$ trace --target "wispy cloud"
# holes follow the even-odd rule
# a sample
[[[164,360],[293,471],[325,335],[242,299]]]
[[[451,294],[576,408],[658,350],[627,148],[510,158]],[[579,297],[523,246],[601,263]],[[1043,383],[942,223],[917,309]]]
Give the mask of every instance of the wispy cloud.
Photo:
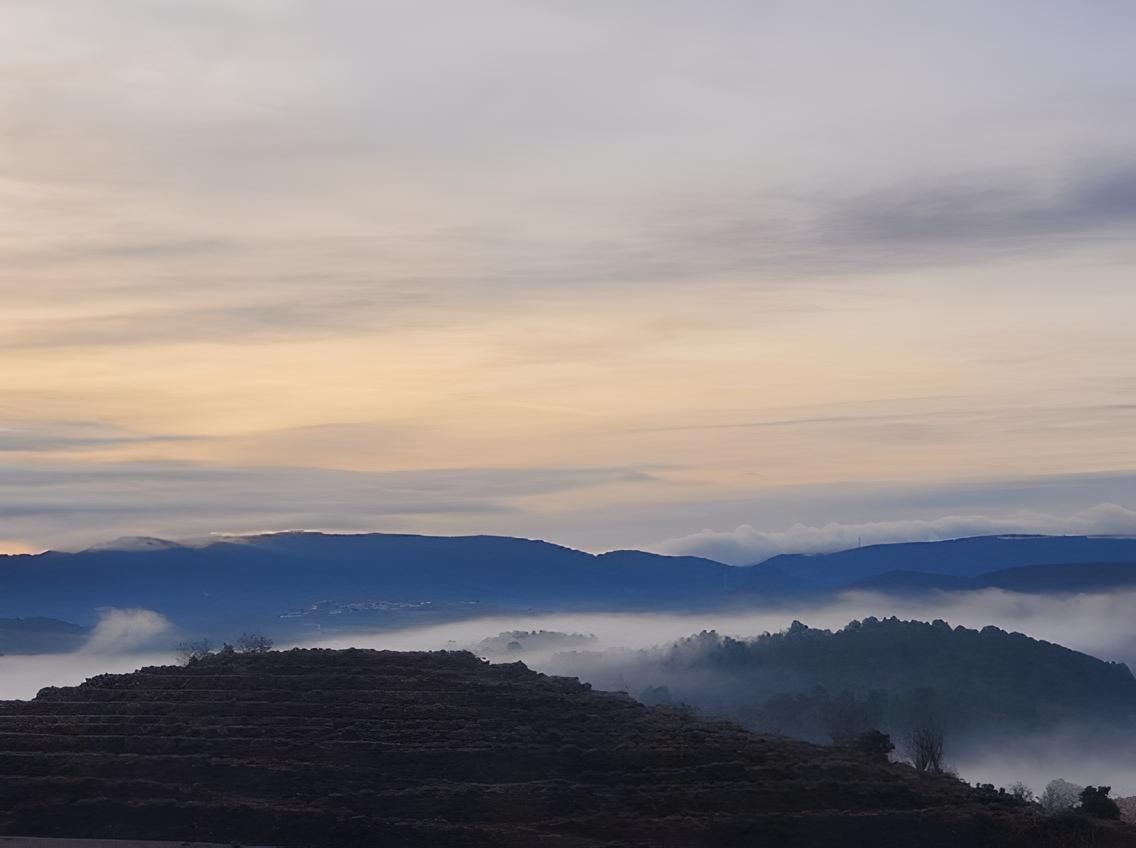
[[[463,516],[472,530],[479,529],[495,516],[520,513],[531,498],[616,485],[650,486],[653,478],[647,469],[621,468],[430,470],[376,473],[281,467],[229,467],[182,463],[130,463],[68,464],[8,465],[0,479],[0,517],[12,538],[40,539],[45,547],[86,545],[120,535],[190,536],[219,532],[248,532],[304,528],[334,530],[439,530]]]
[[[1088,166],[1070,160],[1061,176],[1042,180],[1007,169],[983,174],[956,173],[935,183],[922,179],[856,194],[818,193],[800,197],[726,196],[670,213],[670,220],[643,234],[653,259],[644,261],[645,277],[676,276],[687,278],[714,273],[757,273],[771,281],[905,269],[964,265],[1016,258],[1050,256],[1095,243],[1113,246],[1118,261],[1130,259],[1125,245],[1136,227],[1136,163],[1122,159]]]
[[[193,436],[138,434],[95,422],[75,421],[53,421],[0,419],[0,453],[51,453],[65,451],[94,450],[121,447],[131,445],[152,445],[167,442],[190,441]]]
[[[24,493],[4,493],[5,537],[55,541],[106,523],[114,532],[162,531],[181,508],[233,529],[287,526],[465,528],[474,523],[626,544],[744,523],[768,489],[808,481],[1003,478],[1125,468],[1133,296],[1128,270],[1136,211],[1133,8],[1115,3],[1086,15],[1057,0],[911,5],[896,3],[648,3],[406,2],[265,3],[254,0],[169,5],[123,0],[111,10],[80,0],[13,0],[0,8],[0,203],[7,212],[0,230],[0,402],[23,418],[0,435],[3,456],[39,455],[2,468],[3,481],[36,478]],[[500,489],[480,471],[436,496],[318,468],[406,469],[437,482],[436,467],[511,469],[530,477]],[[575,486],[546,470],[645,468],[684,466],[687,488],[614,479]],[[953,397],[958,403],[878,409],[876,397]],[[164,462],[162,484],[118,463],[143,458]],[[795,516],[776,513],[769,527],[825,521],[801,503]],[[250,471],[254,465],[305,465],[305,471]]]
[[[117,655],[147,648],[166,647],[162,645],[155,645],[155,641],[168,634],[173,628],[172,623],[162,615],[151,610],[141,609],[108,609],[101,610],[99,620],[80,653],[96,655]]]
[[[843,524],[834,522],[816,526],[797,524],[782,531],[762,531],[751,525],[742,525],[731,531],[703,531],[657,544],[654,549],[667,553],[702,556],[735,565],[754,564],[780,553],[817,553],[849,549],[859,545],[914,541],[932,541],[973,536],[1011,533],[1099,535],[1136,535],[1136,511],[1116,504],[1102,504],[1065,516],[1045,514],[1024,510],[1000,516],[972,515],[957,515],[931,519],[914,519]]]

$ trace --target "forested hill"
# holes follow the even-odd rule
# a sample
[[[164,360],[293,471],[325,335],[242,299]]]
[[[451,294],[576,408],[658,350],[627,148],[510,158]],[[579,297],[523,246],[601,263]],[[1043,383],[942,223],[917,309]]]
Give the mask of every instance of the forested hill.
[[[1136,678],[1124,663],[1107,662],[1055,644],[991,626],[978,630],[952,626],[943,621],[926,622],[868,618],[835,631],[810,628],[797,621],[785,631],[742,641],[708,632],[679,641],[666,652],[666,664],[696,663],[714,668],[801,673],[814,685],[857,691],[933,688],[962,692],[982,691],[1015,693],[1020,699],[1077,709],[1090,705],[1102,709],[1136,712]]]
[[[600,667],[597,685],[618,685],[621,679],[629,689],[680,702],[690,703],[746,722],[750,726],[812,738],[828,738],[834,722],[844,721],[904,733],[915,723],[931,720],[969,734],[1002,730],[1041,731],[1067,722],[1088,726],[1099,722],[1136,729],[1136,679],[1125,664],[1106,662],[1061,646],[991,627],[975,630],[946,624],[869,618],[833,632],[794,623],[786,632],[739,640],[707,631],[669,646],[601,660],[566,653],[556,667],[573,674]]]
[[[1041,822],[1006,796],[980,792],[946,776],[917,775],[913,769],[845,750],[750,735],[734,725],[705,721],[677,711],[646,707],[623,695],[597,692],[573,679],[545,677],[518,664],[488,665],[470,654],[300,650],[256,655],[221,654],[180,667],[147,668],[130,675],[103,675],[77,687],[45,689],[34,701],[0,704],[0,834],[165,839],[294,846],[414,846],[615,848],[634,846],[835,848],[852,845],[1017,848],[1081,844],[1090,837],[1099,848],[1132,844],[1132,829],[1079,816],[1067,822]]]

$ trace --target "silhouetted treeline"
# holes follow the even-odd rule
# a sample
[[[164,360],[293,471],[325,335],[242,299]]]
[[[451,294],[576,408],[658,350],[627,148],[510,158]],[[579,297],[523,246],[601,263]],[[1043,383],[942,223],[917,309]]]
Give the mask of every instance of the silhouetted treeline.
[[[1000,728],[1022,732],[1041,731],[1063,723],[1107,722],[1119,725],[1136,725],[1136,679],[1125,665],[1103,661],[1063,647],[992,627],[974,630],[947,624],[868,618],[833,632],[795,623],[784,632],[737,640],[709,630],[662,648],[597,656],[578,653],[558,656],[556,667],[612,688],[624,688],[652,703],[690,704],[708,712],[731,717],[750,727],[820,741],[878,728],[902,735],[927,722],[948,726],[953,734],[985,732]]]

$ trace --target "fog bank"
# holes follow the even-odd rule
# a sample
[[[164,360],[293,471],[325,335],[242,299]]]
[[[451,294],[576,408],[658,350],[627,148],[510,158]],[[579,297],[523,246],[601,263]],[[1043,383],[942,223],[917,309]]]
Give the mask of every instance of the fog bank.
[[[867,592],[847,592],[830,601],[764,609],[665,614],[653,613],[580,613],[520,614],[473,619],[427,627],[387,632],[338,633],[314,640],[309,644],[328,647],[370,647],[397,650],[433,650],[470,645],[486,637],[510,630],[550,630],[596,634],[599,648],[646,648],[709,629],[738,639],[785,629],[796,619],[814,628],[838,629],[852,620],[873,616],[931,621],[939,617],[956,626],[978,629],[990,625],[1062,645],[1104,659],[1136,665],[1136,620],[1130,614],[1136,606],[1136,591],[1068,596],[1039,596],[991,589],[964,593],[938,592],[923,598],[903,598]]]
[[[167,618],[152,610],[105,608],[100,613],[100,618],[87,641],[75,652],[66,654],[0,655],[0,700],[31,699],[42,687],[77,685],[92,676],[104,673],[127,673],[148,665],[161,665],[173,662],[173,650],[166,643],[171,643],[174,626]]]
[[[706,629],[742,639],[786,629],[795,619],[815,628],[840,629],[852,620],[873,616],[930,621],[937,618],[973,629],[992,625],[1073,648],[1103,659],[1136,664],[1136,621],[1129,612],[1136,604],[1136,592],[1067,596],[1030,596],[996,589],[967,593],[939,593],[922,598],[900,598],[864,592],[848,592],[829,602],[770,609],[664,614],[650,613],[570,613],[502,615],[388,632],[337,632],[303,643],[303,647],[355,647],[400,650],[468,649],[502,632],[544,630],[595,635],[587,651],[610,651],[609,660],[622,653],[621,664],[629,652],[666,644]],[[149,610],[107,610],[85,646],[70,655],[0,656],[0,699],[28,699],[45,686],[75,685],[100,673],[126,673],[144,666],[173,663],[174,626],[162,616]],[[1058,777],[1082,784],[1111,784],[1115,794],[1136,795],[1136,769],[1132,768],[1133,741],[1102,738],[1100,746],[1086,745],[1084,733],[998,741],[985,746],[968,745],[950,762],[965,779],[1007,785],[1020,779],[1039,793],[1048,781]],[[526,651],[514,657],[541,671],[577,674],[601,687],[630,688],[638,682],[631,673],[622,679],[610,674],[602,655],[591,654],[591,666],[566,662],[556,646],[543,650]]]

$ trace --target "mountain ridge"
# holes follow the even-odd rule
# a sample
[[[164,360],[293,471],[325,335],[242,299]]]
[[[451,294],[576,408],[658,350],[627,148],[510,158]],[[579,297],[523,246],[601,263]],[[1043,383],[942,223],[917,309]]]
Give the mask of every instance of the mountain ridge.
[[[595,554],[540,540],[488,535],[454,536],[366,533],[290,532],[178,542],[147,537],[122,540],[73,552],[54,551],[0,556],[0,617],[46,616],[90,625],[100,607],[153,609],[188,627],[252,621],[266,627],[286,614],[322,603],[370,609],[366,617],[404,625],[499,611],[633,611],[748,606],[864,588],[885,592],[910,592],[913,581],[930,588],[966,590],[983,586],[965,582],[989,573],[1030,566],[1065,566],[1070,586],[1085,562],[1096,568],[1136,562],[1136,539],[1128,537],[1048,536],[985,536],[943,541],[870,546],[832,553],[779,555],[753,566],[731,566],[706,558],[621,549]],[[1011,575],[1018,591],[1051,591],[1056,577],[1043,569]]]
[[[1049,563],[994,570],[970,578],[935,573],[900,570],[887,572],[850,585],[850,589],[876,590],[917,594],[928,591],[976,591],[984,589],[998,589],[1028,593],[1073,593],[1122,589],[1136,586],[1136,562],[1123,562]]]
[[[974,577],[991,571],[1027,565],[1121,562],[1136,562],[1136,537],[1124,535],[1051,535],[1001,534],[963,537],[945,540],[884,543],[824,553],[801,553],[779,554],[755,564],[756,568],[775,567],[828,587],[845,585],[861,578],[896,570],[908,570],[964,577]]]

